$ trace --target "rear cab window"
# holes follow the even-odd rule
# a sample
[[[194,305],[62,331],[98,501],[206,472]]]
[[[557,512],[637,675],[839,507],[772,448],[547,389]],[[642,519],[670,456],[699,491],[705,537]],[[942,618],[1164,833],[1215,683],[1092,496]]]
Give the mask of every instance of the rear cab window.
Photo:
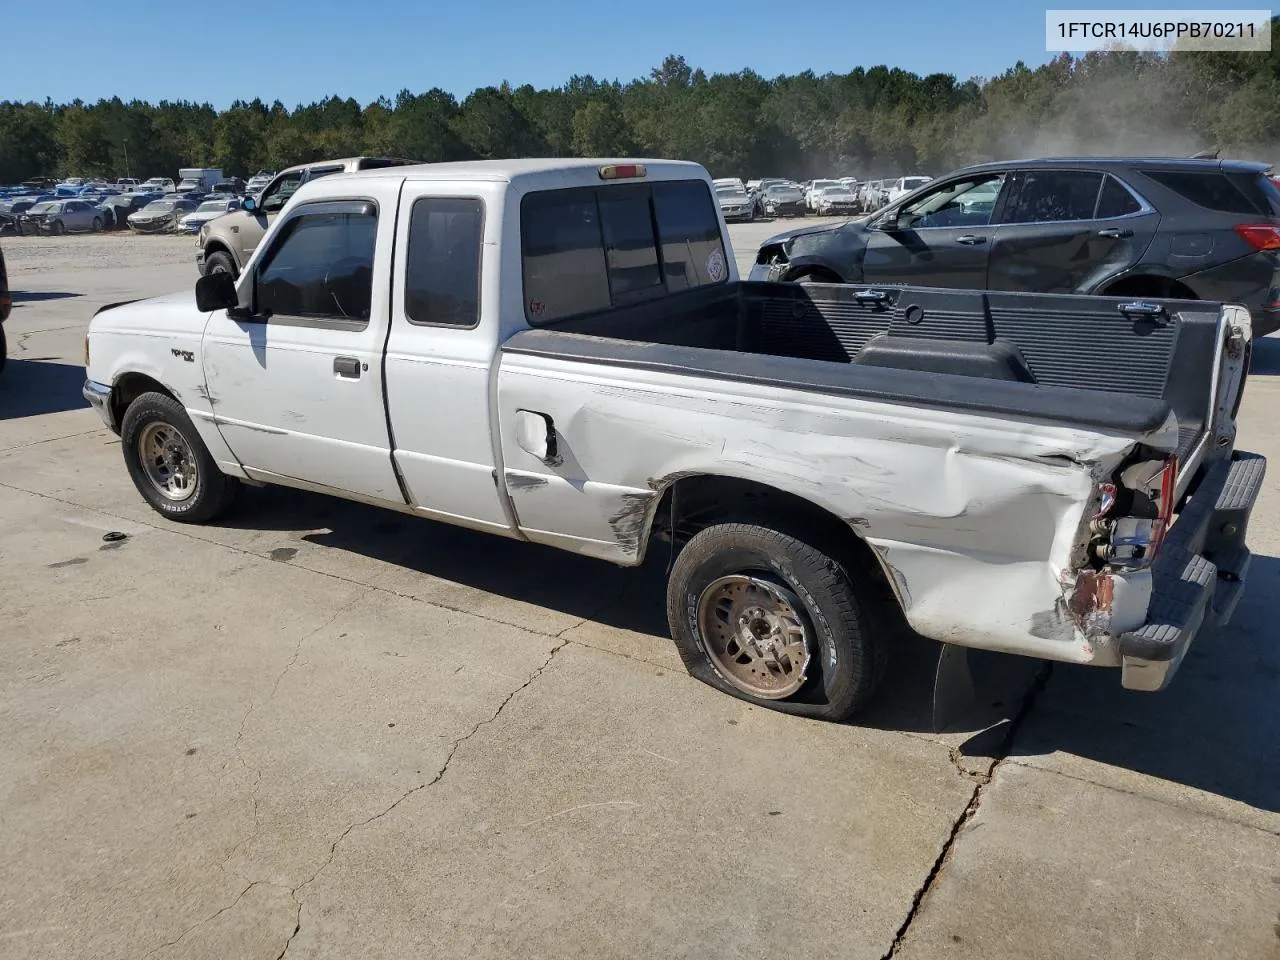
[[[526,195],[521,202],[521,223],[525,316],[532,326],[728,280],[727,261],[712,189],[701,179],[619,184],[536,192]]]

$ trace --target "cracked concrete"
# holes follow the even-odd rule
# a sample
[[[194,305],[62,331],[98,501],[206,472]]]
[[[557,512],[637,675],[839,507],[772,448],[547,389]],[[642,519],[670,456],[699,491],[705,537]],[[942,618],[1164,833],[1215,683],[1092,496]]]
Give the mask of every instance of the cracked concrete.
[[[0,959],[52,955],[69,958],[530,957],[1054,957],[1277,957],[1280,896],[1279,609],[1280,497],[1272,484],[1254,514],[1252,583],[1230,631],[1199,643],[1168,693],[1125,694],[1111,672],[1057,666],[1042,691],[1027,697],[1033,664],[996,657],[983,663],[977,709],[947,733],[928,729],[929,644],[907,645],[884,694],[856,725],[836,727],[787,718],[727,698],[688,678],[665,633],[660,561],[638,572],[285,490],[252,490],[227,524],[196,529],[165,523],[140,501],[123,472],[118,445],[78,399],[80,330],[99,302],[186,286],[192,269],[182,263],[110,274],[55,269],[19,277],[18,289],[84,288],[85,297],[25,304],[7,329],[52,362],[14,361],[0,381],[0,768]],[[1280,458],[1269,420],[1278,381],[1263,373],[1244,402],[1244,445]],[[1280,344],[1265,343],[1260,365],[1280,373]]]

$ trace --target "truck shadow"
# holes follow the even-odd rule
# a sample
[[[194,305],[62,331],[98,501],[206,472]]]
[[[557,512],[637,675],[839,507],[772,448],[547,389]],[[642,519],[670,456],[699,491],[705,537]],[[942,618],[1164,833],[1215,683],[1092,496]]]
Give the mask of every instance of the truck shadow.
[[[89,407],[81,392],[86,378],[84,366],[15,358],[11,355],[0,374],[0,420],[13,419],[60,412]]]
[[[1256,556],[1249,585],[1228,629],[1199,638],[1167,691],[1151,694],[1122,690],[1118,670],[1053,664],[1043,689],[1035,692],[1036,679],[1047,671],[1039,660],[973,651],[970,660],[976,698],[947,730],[970,737],[958,747],[959,756],[975,758],[1073,756],[1209,792],[1268,811],[1280,811],[1280,698],[1274,694],[1280,675],[1280,650],[1275,623],[1280,623],[1280,559]],[[253,490],[227,525],[255,530],[310,531],[303,540],[400,567],[423,575],[421,598],[430,602],[461,586],[492,595],[484,614],[521,626],[520,607],[503,607],[503,598],[670,643],[665,612],[666,551],[654,548],[640,569],[624,569],[576,555],[325,497],[277,488]],[[934,734],[933,685],[940,644],[909,634],[896,641],[889,674],[876,699],[852,721],[855,725],[898,732]]]
[[[11,290],[11,299],[15,306],[30,303],[73,298],[83,296],[83,294],[78,292],[52,291],[33,291]]]
[[[1117,671],[1057,664],[1014,739],[1010,757],[1045,758],[1046,765],[1070,771],[1071,756],[1192,788],[1272,812],[1280,811],[1280,699],[1276,694],[1280,666],[1280,558],[1255,555],[1247,588],[1229,626],[1197,638],[1168,689],[1155,694],[1122,690]],[[990,756],[998,738],[995,730],[973,737],[960,748],[962,755]]]
[[[222,525],[253,530],[317,530],[302,537],[306,542],[367,557],[443,582],[443,588],[456,585],[630,631],[666,638],[664,588],[667,557],[664,551],[653,549],[641,569],[629,569],[544,546],[526,543],[329,497],[276,487],[250,490],[238,509]],[[510,617],[500,615],[519,627],[519,611],[513,608]],[[424,581],[424,597],[437,593]]]

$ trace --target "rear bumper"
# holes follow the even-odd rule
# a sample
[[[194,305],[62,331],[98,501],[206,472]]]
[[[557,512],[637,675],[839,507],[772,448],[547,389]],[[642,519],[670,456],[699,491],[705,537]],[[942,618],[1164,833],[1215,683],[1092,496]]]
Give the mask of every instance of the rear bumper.
[[[1167,687],[1193,641],[1203,629],[1227,624],[1243,592],[1251,556],[1244,542],[1251,513],[1267,470],[1264,456],[1238,451],[1228,458],[1214,462],[1177,518],[1152,567],[1152,594],[1145,624],[1118,637],[1122,666],[1122,686],[1131,690],[1157,691]]]

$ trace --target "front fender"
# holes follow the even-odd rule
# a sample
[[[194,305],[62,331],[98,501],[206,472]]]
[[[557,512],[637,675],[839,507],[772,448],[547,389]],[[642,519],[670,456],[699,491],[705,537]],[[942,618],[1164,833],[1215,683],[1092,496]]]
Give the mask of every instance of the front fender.
[[[113,393],[126,386],[131,377],[144,377],[158,384],[182,405],[211,455],[224,472],[241,475],[240,466],[215,424],[213,407],[207,391],[200,354],[200,334],[183,334],[142,336],[105,331],[91,332],[90,365],[86,373],[89,379],[111,386]]]

